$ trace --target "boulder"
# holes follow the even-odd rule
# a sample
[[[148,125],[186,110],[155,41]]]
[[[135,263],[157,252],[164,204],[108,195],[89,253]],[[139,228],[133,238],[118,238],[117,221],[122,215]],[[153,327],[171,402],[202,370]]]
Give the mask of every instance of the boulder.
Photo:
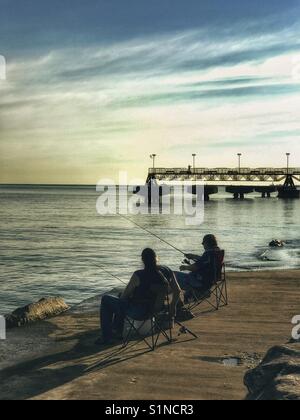
[[[300,343],[294,343],[284,346],[277,346],[270,349],[260,365],[246,374],[245,379],[245,384],[249,391],[248,400],[300,400]]]
[[[6,316],[6,325],[8,329],[11,328],[20,327],[33,322],[43,320],[50,317],[58,315],[65,311],[69,309],[69,306],[65,303],[63,299],[58,297],[52,297],[50,298],[44,298],[37,302],[38,303],[33,303],[22,308],[19,308],[9,315]]]

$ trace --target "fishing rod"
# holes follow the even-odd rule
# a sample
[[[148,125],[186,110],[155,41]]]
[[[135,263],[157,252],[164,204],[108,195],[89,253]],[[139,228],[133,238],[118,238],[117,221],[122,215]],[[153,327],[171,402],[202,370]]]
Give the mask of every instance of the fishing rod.
[[[173,245],[167,241],[161,238],[156,234],[147,229],[131,219],[119,213],[117,213],[118,215],[119,216],[127,221],[131,222],[133,224],[138,227],[142,230],[146,232],[156,238],[163,243],[164,243],[178,252],[185,256],[185,253],[181,250]]]
[[[119,217],[120,217],[136,226],[147,233],[156,238],[163,243],[164,243],[173,249],[185,256],[184,252],[167,241],[161,238],[156,234],[152,232],[126,216],[119,213],[117,213]],[[95,264],[94,262],[94,266],[99,268],[104,272],[117,280],[127,286],[127,283],[119,278],[119,277],[110,272],[101,265]]]

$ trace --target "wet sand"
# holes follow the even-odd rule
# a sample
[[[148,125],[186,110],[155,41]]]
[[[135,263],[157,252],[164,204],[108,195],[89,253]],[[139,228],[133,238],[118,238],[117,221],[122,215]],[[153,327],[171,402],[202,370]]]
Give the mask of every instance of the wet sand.
[[[247,370],[257,365],[268,349],[273,346],[284,344],[290,340],[292,327],[291,320],[293,316],[300,314],[299,294],[300,271],[291,271],[232,273],[227,274],[230,305],[212,313],[206,305],[202,307],[200,316],[184,324],[199,336],[196,340],[188,335],[177,336],[178,330],[173,331],[177,341],[170,345],[162,345],[153,352],[148,352],[143,344],[121,353],[118,352],[120,346],[107,349],[99,349],[93,344],[99,332],[98,308],[100,296],[58,317],[26,327],[9,331],[7,340],[0,343],[0,399],[106,399],[111,400],[126,399],[198,399],[245,399],[247,391],[242,381]]]

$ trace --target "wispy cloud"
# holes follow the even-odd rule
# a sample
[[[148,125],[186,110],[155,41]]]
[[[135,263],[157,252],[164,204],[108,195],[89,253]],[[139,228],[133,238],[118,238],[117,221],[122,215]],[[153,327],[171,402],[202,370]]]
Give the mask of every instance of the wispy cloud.
[[[300,151],[296,138],[300,128],[300,84],[292,79],[293,56],[300,54],[300,29],[297,25],[255,33],[248,29],[242,31],[240,22],[236,27],[227,28],[211,33],[205,29],[141,36],[125,41],[106,41],[98,45],[60,46],[37,56],[21,57],[8,61],[7,82],[0,83],[1,177],[3,183],[20,176],[20,165],[27,180],[41,172],[40,181],[50,179],[57,183],[61,177],[64,182],[95,182],[100,175],[108,176],[120,168],[120,161],[136,175],[142,174],[148,163],[143,159],[156,150],[168,164],[168,153],[172,153],[172,164],[189,164],[190,153],[206,149],[207,164],[230,164],[234,149],[243,148],[251,152],[258,145],[265,151],[270,149],[270,139],[276,138],[276,147],[269,153],[273,160],[279,162],[281,153],[280,146],[284,147],[287,140],[296,154]],[[216,147],[226,151],[216,157]]]

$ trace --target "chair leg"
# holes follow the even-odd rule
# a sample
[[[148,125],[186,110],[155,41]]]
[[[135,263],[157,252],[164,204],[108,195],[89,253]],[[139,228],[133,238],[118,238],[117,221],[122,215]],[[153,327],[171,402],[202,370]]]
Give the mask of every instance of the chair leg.
[[[217,286],[216,291],[216,309],[218,312],[220,305],[220,298],[219,293],[219,289]]]
[[[228,296],[227,284],[227,282],[225,279],[225,287],[224,285],[225,289],[225,295],[226,307],[229,303]]]
[[[130,327],[130,328],[125,339],[124,339],[122,348],[125,349],[128,345],[130,341],[131,336],[133,332],[136,333],[137,337],[137,342],[134,344],[136,345],[143,341],[152,352],[155,348],[154,341],[154,335],[153,328],[151,328],[152,341],[150,344],[146,337],[142,336],[139,331],[143,326],[146,321],[137,329],[134,324],[131,320],[127,318],[127,322],[129,323]]]
[[[133,326],[129,320],[126,321],[128,322],[130,326],[129,330],[126,335],[124,339],[123,337],[123,343],[122,347],[125,348],[129,343],[131,335],[133,330]]]
[[[219,299],[220,307],[223,306],[228,306],[228,298],[227,285],[225,280],[222,284],[222,286],[220,288],[220,295]]]
[[[170,337],[170,343],[174,342],[173,341],[173,335],[171,321],[170,323],[169,331]]]
[[[157,333],[156,339],[155,342],[155,348],[156,348],[158,341],[161,335],[163,335],[168,342],[171,342],[171,340],[167,333],[166,332],[161,326],[159,322],[155,319],[153,325],[153,329],[155,329],[156,328],[158,332]]]
[[[212,289],[210,297],[205,297],[199,298],[191,291],[193,295],[194,301],[190,302],[185,306],[191,311],[196,308],[204,302],[206,302],[215,310],[219,310],[221,307],[230,305],[229,304],[228,292],[227,285],[225,268],[224,266],[224,270],[222,274],[222,280],[214,286],[216,287]]]
[[[227,286],[226,271],[226,267],[224,264],[223,271],[223,276],[225,292],[225,305],[227,306],[229,304],[228,293]]]
[[[157,344],[158,338],[158,336],[156,341],[155,343],[154,336],[154,322],[152,318],[151,319],[151,328],[152,344],[152,351],[154,351]]]

